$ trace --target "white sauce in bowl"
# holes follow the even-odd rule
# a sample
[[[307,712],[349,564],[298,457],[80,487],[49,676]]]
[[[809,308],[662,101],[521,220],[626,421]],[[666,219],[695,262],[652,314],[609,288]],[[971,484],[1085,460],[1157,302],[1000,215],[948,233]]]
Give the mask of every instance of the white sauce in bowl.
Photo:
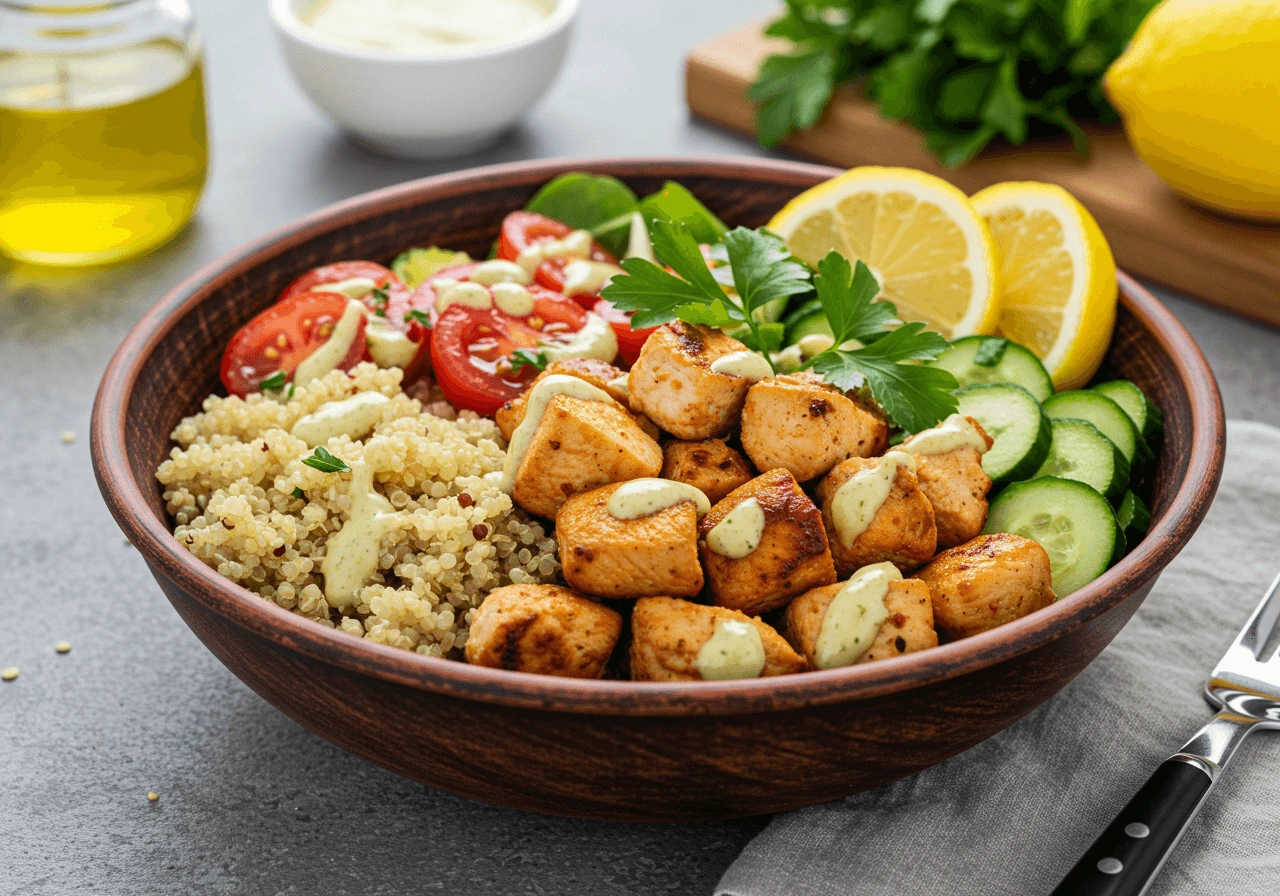
[[[536,31],[550,15],[554,4],[537,0],[319,0],[300,13],[299,18],[306,25],[333,43],[362,49],[405,54],[455,54],[516,43]]]

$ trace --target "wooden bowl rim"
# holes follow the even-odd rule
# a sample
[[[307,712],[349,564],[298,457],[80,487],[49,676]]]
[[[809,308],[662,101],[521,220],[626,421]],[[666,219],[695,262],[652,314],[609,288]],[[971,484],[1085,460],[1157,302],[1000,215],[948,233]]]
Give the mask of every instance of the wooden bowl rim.
[[[93,469],[110,512],[153,570],[201,604],[259,636],[323,662],[387,682],[482,703],[574,713],[632,716],[719,715],[790,710],[882,696],[964,675],[1031,651],[1066,635],[1118,605],[1145,582],[1157,575],[1187,543],[1207,512],[1221,476],[1225,449],[1225,423],[1221,399],[1210,365],[1188,332],[1156,298],[1123,271],[1119,275],[1122,304],[1141,320],[1170,358],[1190,404],[1193,431],[1187,474],[1166,511],[1138,547],[1099,579],[1045,610],[969,639],[876,663],[775,678],[716,682],[641,682],[567,679],[507,671],[429,657],[360,639],[289,612],[220,576],[179,545],[166,519],[155,517],[127,461],[126,409],[144,361],[182,318],[226,283],[276,255],[333,230],[427,201],[458,198],[483,188],[535,186],[560,173],[581,169],[618,176],[696,177],[721,176],[803,188],[840,173],[840,169],[798,162],[735,158],[646,158],[630,159],[561,159],[502,164],[425,178],[357,196],[319,210],[222,256],[172,289],[133,328],[111,360],[100,385],[93,409],[91,443]]]

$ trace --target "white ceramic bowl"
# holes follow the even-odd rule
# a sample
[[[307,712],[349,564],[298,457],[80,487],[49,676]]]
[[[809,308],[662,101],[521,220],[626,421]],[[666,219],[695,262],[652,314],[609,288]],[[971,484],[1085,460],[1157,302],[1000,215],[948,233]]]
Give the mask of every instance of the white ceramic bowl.
[[[437,158],[467,154],[497,140],[547,90],[564,63],[580,0],[544,0],[553,11],[536,31],[511,44],[437,55],[396,53],[346,46],[331,42],[299,19],[299,13],[315,0],[270,0],[270,11],[289,66],[306,94],[334,121],[370,150],[405,158]]]

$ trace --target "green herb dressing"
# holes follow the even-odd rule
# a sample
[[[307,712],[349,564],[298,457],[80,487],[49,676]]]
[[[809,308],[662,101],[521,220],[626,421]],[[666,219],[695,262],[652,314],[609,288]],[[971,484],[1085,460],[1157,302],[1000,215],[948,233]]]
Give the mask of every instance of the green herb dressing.
[[[607,507],[609,514],[618,520],[633,520],[652,515],[679,503],[690,501],[695,504],[697,516],[701,517],[710,511],[710,501],[702,491],[691,485],[660,478],[641,478],[625,482],[611,494]]]
[[[815,646],[814,664],[820,669],[836,668],[853,664],[869,649],[889,614],[885,606],[885,600],[890,584],[903,578],[900,571],[891,563],[883,562],[859,568],[843,586],[829,605],[824,616]]]
[[[901,449],[915,456],[943,454],[965,447],[976,448],[981,455],[988,450],[986,441],[978,430],[966,416],[959,414],[952,414],[936,427],[922,431],[910,437],[901,445]]]
[[[759,547],[764,532],[766,521],[765,515],[756,498],[749,498],[733,508],[728,515],[708,532],[705,539],[707,547],[716,554],[732,559],[741,559],[751,554]]]
[[[759,632],[751,622],[733,619],[719,619],[716,624],[712,636],[704,643],[695,659],[694,665],[704,680],[721,680],[757,678],[763,670],[766,660],[763,644]]]
[[[359,301],[349,301],[344,313],[335,326],[328,340],[298,365],[294,375],[294,385],[300,387],[331,372],[346,357],[358,333],[360,321],[366,318],[366,309]]]
[[[515,476],[550,401],[557,395],[566,395],[583,400],[601,401],[611,405],[616,404],[605,391],[583,380],[563,374],[551,374],[535,384],[529,391],[527,395],[525,416],[513,433],[507,451],[499,484],[503,491],[509,494],[514,484]]]
[[[710,366],[711,371],[749,380],[753,382],[772,377],[774,373],[768,361],[761,355],[752,351],[739,351],[727,354],[713,361]]]
[[[325,444],[332,438],[345,435],[354,440],[360,440],[370,434],[381,419],[383,411],[390,403],[390,399],[378,392],[363,392],[345,399],[327,403],[315,411],[300,418],[291,429],[292,435],[303,440],[312,448]]]
[[[874,465],[858,472],[841,486],[832,498],[831,513],[836,530],[844,547],[849,548],[866,529],[889,495],[900,466],[915,471],[916,461],[913,455],[901,450],[894,450],[877,459]]]
[[[378,569],[382,539],[402,526],[408,516],[403,512],[395,512],[389,500],[376,491],[373,482],[374,471],[366,462],[360,461],[353,465],[348,492],[351,502],[348,518],[339,531],[328,538],[321,570],[325,583],[325,598],[330,605],[339,608],[357,603],[357,593]]]
[[[562,238],[544,241],[527,247],[519,255],[515,262],[531,275],[547,259],[564,257],[589,258],[592,249],[593,237],[588,230],[575,230]]]
[[[610,263],[584,259],[574,259],[564,267],[564,285],[562,291],[565,296],[586,295],[598,293],[614,276],[624,273],[621,267]]]

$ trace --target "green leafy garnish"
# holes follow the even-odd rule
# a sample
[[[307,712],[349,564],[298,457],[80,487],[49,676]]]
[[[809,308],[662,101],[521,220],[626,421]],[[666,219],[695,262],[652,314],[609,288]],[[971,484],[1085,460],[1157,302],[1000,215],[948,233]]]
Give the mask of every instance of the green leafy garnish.
[[[1000,363],[1009,345],[1009,340],[1001,337],[986,337],[981,342],[973,360],[975,364],[986,367],[994,367]]]
[[[350,468],[342,459],[335,456],[322,446],[316,447],[312,455],[302,459],[303,463],[322,472],[330,473],[349,472]]]
[[[617,178],[580,172],[571,172],[552,179],[539,190],[526,206],[526,210],[548,216],[574,229],[587,229],[599,243],[615,255],[622,255],[625,251],[629,235],[631,215],[638,207],[638,200],[634,192]]]
[[[291,493],[294,498],[301,499],[305,497],[304,491],[299,487],[295,487]]]
[[[282,369],[277,371],[259,381],[259,387],[261,391],[266,391],[279,392],[283,390],[288,380],[286,374]]]
[[[898,426],[911,433],[934,426],[957,409],[957,399],[950,393],[959,386],[953,374],[941,369],[912,362],[933,360],[950,346],[940,334],[925,330],[923,322],[912,322],[887,330],[897,322],[895,307],[888,301],[872,301],[879,290],[878,282],[860,260],[854,269],[847,259],[832,251],[819,264],[814,284],[835,337],[835,345],[806,362],[803,368],[811,368],[829,382],[846,391],[865,386]],[[865,344],[858,349],[845,349],[840,347],[852,338]]]
[[[689,230],[696,242],[713,244],[721,242],[728,230],[725,224],[693,195],[689,190],[679,183],[667,181],[659,192],[647,196],[640,201],[639,208],[651,230],[657,221],[682,224]],[[659,252],[657,257],[665,259]]]
[[[418,323],[428,330],[432,329],[432,325],[429,314],[416,308],[405,313],[403,318],[406,323],[414,322]]]
[[[909,121],[924,134],[926,146],[947,166],[963,164],[998,136],[1016,145],[1037,134],[1066,132],[1083,153],[1087,141],[1077,119],[1113,122],[1117,117],[1100,89],[1102,76],[1158,0],[1011,0],[787,0],[785,13],[766,28],[767,35],[792,42],[792,52],[766,58],[748,95],[757,103],[757,131],[761,144],[775,146],[797,129],[813,127],[838,85],[860,82],[885,117]]]
[[[386,311],[389,300],[389,292],[384,288],[376,287],[369,293],[373,312],[377,316],[386,318]]]
[[[527,366],[539,371],[544,371],[549,363],[548,357],[545,351],[535,351],[524,348],[517,348],[510,354],[511,371],[515,373]]]

